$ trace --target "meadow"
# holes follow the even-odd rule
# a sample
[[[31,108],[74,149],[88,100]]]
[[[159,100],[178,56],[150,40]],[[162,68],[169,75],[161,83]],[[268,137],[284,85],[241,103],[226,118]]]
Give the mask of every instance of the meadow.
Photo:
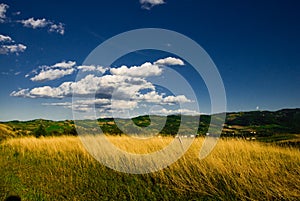
[[[203,141],[202,137],[197,138],[185,155],[172,165],[160,171],[147,174],[131,174],[123,173],[110,169],[96,161],[84,148],[79,138],[75,136],[61,136],[57,137],[43,137],[37,138],[33,137],[13,138],[2,141],[0,145],[0,200],[4,200],[8,195],[18,195],[24,200],[300,200],[300,149],[284,147],[252,141],[247,141],[240,139],[220,139],[217,145],[207,158],[200,160],[198,157]],[[122,149],[136,153],[148,153],[160,149],[171,141],[173,137],[156,137],[141,143],[133,142],[124,136],[107,136],[111,142]]]

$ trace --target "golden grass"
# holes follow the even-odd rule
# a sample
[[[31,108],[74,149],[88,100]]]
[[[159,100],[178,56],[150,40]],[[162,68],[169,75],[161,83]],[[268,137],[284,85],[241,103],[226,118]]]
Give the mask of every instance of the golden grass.
[[[101,165],[88,154],[77,137],[50,137],[37,139],[32,137],[12,139],[3,142],[1,150],[6,156],[0,155],[0,160],[4,160],[4,164],[19,164],[17,176],[23,184],[31,185],[47,199],[60,199],[62,194],[68,194],[70,200],[79,200],[87,197],[93,199],[95,195],[110,196],[105,194],[114,189],[129,192],[123,192],[126,199],[149,199],[146,195],[155,198],[162,195],[155,194],[156,189],[159,193],[165,193],[165,197],[161,197],[162,201],[171,199],[173,194],[175,198],[198,199],[237,200],[296,200],[300,198],[300,153],[299,149],[277,147],[273,145],[267,145],[257,142],[250,142],[236,139],[220,140],[211,154],[201,161],[198,157],[204,139],[198,137],[184,156],[172,165],[160,171],[145,175],[132,175],[115,172]],[[173,140],[170,136],[161,138],[155,137],[148,140],[134,139],[133,141],[128,137],[118,137],[108,136],[109,141],[121,149],[134,153],[149,153],[160,149]],[[135,189],[137,185],[144,186],[147,191],[139,198]],[[100,180],[106,184],[106,193],[99,185]],[[48,181],[48,184],[40,184],[34,180]],[[110,181],[109,177],[117,177],[121,180]],[[160,190],[153,188],[149,185],[155,186],[160,185]],[[79,192],[85,192],[86,194],[75,194]],[[95,183],[94,187],[91,182]]]
[[[17,149],[23,153],[27,151],[42,152],[47,152],[50,154],[54,154],[54,155],[58,152],[70,152],[77,151],[84,152],[84,148],[82,147],[78,138],[76,137],[63,136],[59,137],[44,137],[36,138],[32,136],[31,137],[17,138],[8,140],[2,144],[5,146],[10,146]]]
[[[126,136],[121,136],[123,137],[117,136],[106,136],[109,142],[113,144],[116,147],[129,153],[142,154],[152,153],[160,150],[169,145],[174,139],[173,137],[157,137],[141,138]]]
[[[3,137],[3,139],[10,137],[14,137],[15,135],[15,134],[10,127],[4,124],[1,124],[0,122],[0,141]]]
[[[198,141],[189,151],[184,158],[187,162],[187,166],[182,166],[181,163],[177,163],[172,167],[176,170],[183,167],[182,176],[173,178],[177,186],[181,186],[188,185],[191,191],[213,194],[217,194],[226,197],[227,193],[233,192],[238,197],[245,199],[254,199],[263,198],[271,200],[275,198],[281,199],[293,197],[300,197],[300,189],[298,185],[300,182],[300,150],[283,148],[272,146],[268,146],[255,142],[248,142],[240,140],[221,140],[212,153],[208,157],[201,161],[196,159],[199,149],[201,143]],[[195,173],[203,176],[201,177],[195,177]],[[203,190],[208,188],[212,191]]]

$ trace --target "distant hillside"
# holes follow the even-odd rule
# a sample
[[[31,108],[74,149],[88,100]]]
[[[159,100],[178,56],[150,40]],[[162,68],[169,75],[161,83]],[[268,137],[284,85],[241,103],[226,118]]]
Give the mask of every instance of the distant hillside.
[[[0,141],[7,138],[11,137],[26,136],[33,136],[31,135],[38,137],[42,135],[47,136],[73,135],[76,135],[76,131],[73,122],[73,121],[66,120],[68,121],[55,121],[40,119],[35,119],[37,120],[23,121],[19,121],[15,120],[15,121],[4,122],[0,123]],[[40,134],[39,136],[37,135]]]
[[[300,109],[282,109],[284,110],[279,110],[275,112],[265,111],[240,112],[234,113],[229,113],[227,114],[226,123],[228,125],[234,125],[251,127],[251,126],[255,127],[256,126],[264,126],[271,125],[276,127],[281,130],[278,132],[286,132],[299,133],[300,129]],[[267,128],[266,130],[263,131],[267,131]]]
[[[300,134],[300,108],[296,109],[284,109],[277,111],[261,111],[235,112],[227,113],[225,122],[222,133],[222,137],[242,137],[246,138],[255,136],[266,141],[273,139],[278,139],[285,140],[295,136],[294,134]],[[139,133],[140,129],[151,125],[151,132],[163,135],[177,135],[182,116],[178,115],[171,115],[167,117],[165,126],[161,129],[158,125],[166,118],[161,116],[151,116],[153,122],[151,122],[149,116],[141,116],[130,119],[116,119],[110,118],[98,119],[98,123],[103,132],[107,134],[118,135],[122,134],[124,130],[127,133]],[[0,140],[10,137],[33,135],[37,137],[42,136],[76,135],[76,131],[74,121],[70,120],[62,121],[56,121],[37,119],[38,120],[26,121],[18,121],[2,122],[0,125]],[[184,116],[187,121],[181,128],[181,132],[187,134],[195,133],[196,128],[198,135],[206,135],[210,123],[211,115],[202,115],[201,114],[197,129],[197,123],[200,117],[194,116]],[[77,121],[85,128],[87,133],[93,131],[93,121],[89,120]],[[131,119],[137,126],[132,128],[131,124]],[[116,122],[123,127],[121,131],[116,124]],[[192,123],[196,121],[196,125]]]
[[[296,109],[284,109],[272,112],[270,111],[260,111],[240,112],[228,113],[226,118],[226,122],[223,129],[222,134],[223,137],[239,137],[247,139],[256,139],[260,141],[267,142],[272,142],[277,144],[281,146],[289,146],[300,147],[300,108]]]

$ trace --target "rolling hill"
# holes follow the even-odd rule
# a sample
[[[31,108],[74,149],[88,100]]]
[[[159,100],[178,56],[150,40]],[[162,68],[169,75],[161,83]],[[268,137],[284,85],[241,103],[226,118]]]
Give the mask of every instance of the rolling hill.
[[[238,112],[231,112],[226,114],[226,120],[222,132],[222,137],[241,137],[245,138],[254,137],[257,139],[264,141],[279,141],[297,138],[300,133],[300,108],[295,109],[284,109],[276,111],[260,111]],[[0,122],[0,140],[12,137],[25,136],[30,136],[32,135],[38,137],[42,135],[47,136],[76,135],[76,131],[74,121],[70,120],[60,121],[55,121],[40,119],[28,121],[18,121]],[[124,130],[128,133],[139,133],[139,127],[141,129],[150,125],[154,129],[150,131],[156,133],[160,133],[160,135],[176,135],[181,123],[182,116],[178,115],[167,116],[165,126],[161,129],[158,128],[158,122],[161,122],[166,118],[161,116],[151,116],[152,122],[148,116],[141,116],[130,119],[116,119],[110,118],[98,119],[98,123],[101,129],[105,134],[118,135],[122,135]],[[195,132],[195,125],[191,123],[197,121],[199,122],[197,131],[198,135],[205,135],[207,132],[211,117],[210,115],[201,115],[200,118],[196,116],[184,116],[187,120],[181,129],[182,132],[187,134]],[[87,128],[94,123],[90,120],[82,120],[75,123]],[[136,126],[135,130],[131,129],[132,120]],[[122,129],[117,128],[121,125]]]

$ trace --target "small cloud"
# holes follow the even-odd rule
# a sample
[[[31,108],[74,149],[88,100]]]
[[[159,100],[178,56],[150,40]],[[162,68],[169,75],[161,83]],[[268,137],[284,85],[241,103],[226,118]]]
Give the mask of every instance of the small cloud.
[[[71,75],[76,70],[72,69],[52,69],[48,70],[42,70],[39,74],[35,76],[30,79],[32,81],[38,81],[40,82],[53,80],[61,78],[67,75]]]
[[[76,62],[75,61],[71,61],[65,62],[67,61],[64,61],[57,63],[51,66],[53,68],[71,68],[75,66],[76,64]]]
[[[151,64],[150,62],[146,62],[140,66],[135,66],[128,68],[128,67],[124,65],[119,68],[111,68],[110,70],[111,74],[116,75],[123,75],[133,77],[144,77],[157,76],[161,74],[163,70],[156,65]]]
[[[47,27],[49,32],[52,32],[64,35],[65,31],[65,27],[63,23],[60,22],[58,23],[48,20],[44,18],[38,19],[34,19],[36,18],[32,17],[25,20],[11,21],[9,19],[9,22],[17,22],[23,24],[24,27],[35,29],[39,28],[43,28]],[[6,12],[9,7],[7,4],[1,3],[0,6],[0,23],[4,23],[5,22],[7,18],[6,16]],[[14,16],[16,16],[22,14],[20,13],[22,12],[18,11],[11,14]]]
[[[40,67],[40,72],[36,72],[38,71],[36,70],[33,72],[31,72],[37,74],[33,77],[29,79],[32,81],[36,81],[41,82],[53,80],[61,78],[65,76],[70,75],[74,73],[76,69],[72,67],[75,67],[76,63],[75,61],[71,61],[65,62],[67,61],[63,61],[50,66],[45,65]],[[26,74],[25,77],[29,77],[30,74]]]
[[[180,59],[172,57],[168,57],[166,58],[157,60],[157,61],[153,63],[156,65],[168,66],[173,65],[182,65],[180,66],[184,65],[184,62]]]
[[[176,102],[181,103],[186,103],[193,102],[187,98],[185,98],[187,97],[183,95],[179,95],[177,96],[168,96],[163,99],[163,102],[166,103],[178,103]]]
[[[19,71],[15,71],[14,69],[9,69],[9,71],[3,72],[0,73],[2,75],[15,75],[16,76],[21,74],[23,72]]]
[[[36,19],[36,21],[33,17],[26,20],[24,20],[18,21],[24,25],[24,27],[33,28],[33,29],[40,28],[47,26],[49,23],[45,18],[41,19]]]
[[[60,34],[63,35],[64,35],[65,31],[64,24],[60,23],[58,24],[51,24],[49,31],[51,32],[55,32]]]
[[[27,47],[25,45],[21,44],[11,44],[15,41],[9,36],[3,35],[0,34],[0,54],[5,54],[16,53],[18,56],[18,53],[23,52],[25,51]]]
[[[70,102],[55,102],[53,103],[42,103],[42,105],[49,106],[58,106],[71,107],[72,105],[72,103]]]
[[[5,16],[6,12],[9,7],[7,4],[1,3],[0,6],[0,23],[1,23],[5,22],[6,16],[6,14]]]
[[[32,90],[26,89],[21,89],[18,91],[13,91],[10,95],[10,96],[17,97],[36,98],[42,97],[47,98],[63,98],[63,96],[58,96],[60,95],[49,86],[42,86],[44,87],[39,87],[31,89]]]
[[[14,42],[10,36],[1,35],[0,33],[0,42],[6,42],[11,43],[9,42]]]
[[[138,100],[150,103],[158,103],[163,104],[172,105],[176,103],[189,103],[193,102],[193,101],[187,98],[183,95],[173,96],[165,96],[164,98],[164,94],[158,94],[158,92],[156,91],[152,91],[145,94],[138,93],[137,96],[138,94],[137,100]]]
[[[12,15],[16,16],[21,14],[21,12],[19,11],[12,13]]]
[[[140,0],[141,8],[144,9],[149,10],[153,7],[158,5],[165,4],[164,0]]]
[[[29,95],[29,89],[28,88],[26,89],[21,89],[18,91],[13,91],[10,95],[10,96],[17,97],[21,97],[36,98],[34,97]]]
[[[164,108],[157,110],[153,110],[152,113],[158,115],[162,115],[164,116],[177,114],[186,115],[200,115],[200,113],[194,110],[184,109],[177,109],[173,110],[171,109],[169,110],[165,108]]]
[[[25,75],[25,78],[29,77],[31,75],[36,75],[38,73],[37,70],[38,69],[33,69],[33,70]]]
[[[108,68],[103,67],[98,65],[99,66],[93,65],[81,65],[83,66],[78,66],[77,69],[82,71],[83,72],[90,72],[88,71],[93,72],[97,72],[97,71],[103,74],[104,73],[106,72]]]
[[[0,48],[0,54],[5,54],[14,53],[19,54],[17,53],[23,52],[25,51],[27,47],[25,45],[21,44],[15,44],[13,45],[1,45]]]
[[[33,17],[26,20],[22,20],[18,21],[18,22],[22,23],[24,27],[33,28],[33,29],[40,28],[48,27],[48,31],[51,32],[60,33],[58,34],[64,35],[65,31],[65,29],[64,24],[60,22],[57,24],[48,20],[44,19],[46,18],[40,19],[34,19]]]

